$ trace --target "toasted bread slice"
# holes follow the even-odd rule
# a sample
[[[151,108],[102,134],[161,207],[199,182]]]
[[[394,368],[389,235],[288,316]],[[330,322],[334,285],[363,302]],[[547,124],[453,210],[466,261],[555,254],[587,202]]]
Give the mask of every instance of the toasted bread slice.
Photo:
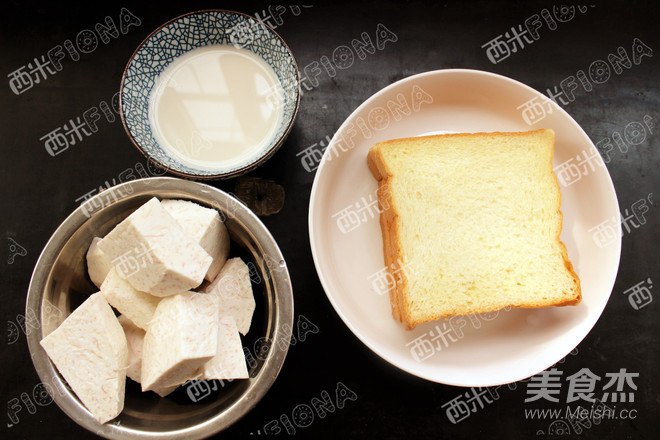
[[[454,315],[462,315],[499,310],[506,307],[537,307],[575,305],[581,301],[580,281],[568,258],[566,247],[559,239],[562,227],[561,196],[552,166],[554,131],[546,129],[519,133],[486,133],[441,135],[392,140],[375,145],[368,153],[368,166],[379,183],[378,199],[382,209],[380,221],[382,231],[385,265],[398,282],[390,295],[393,316],[409,330],[422,323]]]

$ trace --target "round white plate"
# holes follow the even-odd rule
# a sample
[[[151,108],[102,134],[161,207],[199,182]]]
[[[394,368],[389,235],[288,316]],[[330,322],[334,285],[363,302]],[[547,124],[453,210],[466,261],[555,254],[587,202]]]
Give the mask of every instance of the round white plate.
[[[355,110],[338,130],[325,152],[312,188],[309,216],[310,241],[317,272],[328,297],[339,315],[360,340],[381,357],[401,369],[428,380],[458,386],[488,386],[508,383],[529,377],[560,361],[588,334],[606,306],[617,274],[621,247],[620,216],[613,184],[601,157],[587,135],[566,112],[539,92],[514,80],[487,72],[457,69],[427,72],[404,79],[381,90]],[[583,300],[578,306],[537,309],[516,309],[423,324],[408,332],[392,317],[385,273],[376,191],[378,187],[367,166],[367,151],[376,143],[386,140],[439,132],[527,131],[549,127],[556,132],[554,166],[560,185],[564,223],[561,239],[567,246],[568,254],[581,281]]]

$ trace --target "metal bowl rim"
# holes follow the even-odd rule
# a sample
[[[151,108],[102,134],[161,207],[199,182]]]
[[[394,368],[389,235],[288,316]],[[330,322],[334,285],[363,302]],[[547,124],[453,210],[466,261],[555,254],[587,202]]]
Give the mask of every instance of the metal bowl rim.
[[[57,371],[40,344],[42,336],[41,321],[41,311],[45,289],[45,282],[60,252],[72,235],[91,217],[85,214],[84,202],[69,215],[58,227],[49,239],[38,259],[29,284],[26,302],[26,317],[30,310],[38,311],[39,329],[28,333],[27,337],[29,351],[36,370],[43,384],[58,388],[58,392],[49,391],[53,399],[62,410],[79,425],[98,435],[113,439],[158,439],[165,440],[205,438],[230,426],[246,414],[261,400],[277,378],[286,357],[289,345],[284,328],[293,326],[293,297],[290,277],[286,264],[281,266],[277,276],[273,276],[277,302],[277,312],[272,341],[286,340],[285,344],[271,343],[266,360],[256,377],[250,379],[250,385],[244,394],[226,410],[199,424],[175,431],[141,431],[110,423],[100,424],[63,385]],[[208,198],[212,194],[234,208],[231,215],[242,223],[254,236],[256,242],[263,247],[265,255],[275,255],[280,262],[285,261],[273,237],[258,217],[244,205],[223,191],[203,183],[169,177],[151,177],[122,183],[94,196],[90,202],[105,196],[110,192],[120,193],[128,188],[132,191],[127,199],[135,197],[152,195],[157,197],[161,191],[177,191],[195,195],[206,194]]]

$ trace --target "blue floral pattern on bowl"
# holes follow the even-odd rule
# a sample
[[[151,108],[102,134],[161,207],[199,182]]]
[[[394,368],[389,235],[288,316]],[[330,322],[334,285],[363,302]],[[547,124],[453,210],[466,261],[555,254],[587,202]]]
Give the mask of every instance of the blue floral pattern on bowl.
[[[279,148],[286,138],[293,124],[300,101],[299,74],[295,60],[289,48],[274,31],[252,17],[237,12],[218,10],[210,10],[190,13],[172,20],[154,31],[135,51],[124,71],[120,92],[122,120],[131,140],[141,152],[172,173],[186,177],[206,179],[234,177],[252,169],[266,160]],[[149,97],[158,77],[174,59],[194,49],[210,45],[229,45],[248,50],[262,58],[275,72],[284,90],[283,116],[282,121],[267,147],[250,161],[237,167],[215,170],[200,169],[182,163],[170,155],[155,139],[149,120]]]

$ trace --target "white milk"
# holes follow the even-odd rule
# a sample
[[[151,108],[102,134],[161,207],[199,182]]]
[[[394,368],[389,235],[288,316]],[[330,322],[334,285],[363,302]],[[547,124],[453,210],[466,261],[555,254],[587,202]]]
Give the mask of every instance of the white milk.
[[[281,124],[283,115],[283,91],[275,72],[264,60],[247,50],[227,45],[214,45],[195,49],[176,59],[159,76],[150,97],[149,108],[149,119],[155,138],[163,148],[182,163],[202,169],[214,169],[239,166],[261,152],[267,145]]]

